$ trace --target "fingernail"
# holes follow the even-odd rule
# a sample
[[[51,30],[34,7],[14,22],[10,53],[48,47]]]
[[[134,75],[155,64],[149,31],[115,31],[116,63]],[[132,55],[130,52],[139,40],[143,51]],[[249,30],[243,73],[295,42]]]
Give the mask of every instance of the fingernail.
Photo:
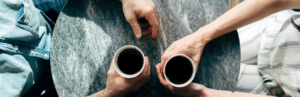
[[[140,33],[136,33],[135,35],[138,39],[141,38],[141,34]]]
[[[152,40],[156,40],[157,36],[153,38],[152,36]]]

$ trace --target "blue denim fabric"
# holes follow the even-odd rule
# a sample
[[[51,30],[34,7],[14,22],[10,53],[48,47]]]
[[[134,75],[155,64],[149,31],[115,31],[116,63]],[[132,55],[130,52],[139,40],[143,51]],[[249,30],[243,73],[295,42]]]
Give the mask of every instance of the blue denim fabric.
[[[31,0],[24,0],[24,5],[21,0],[17,0],[20,1],[15,3],[13,1],[9,0],[2,0],[3,6],[1,6],[0,11],[0,49],[5,51],[22,54],[45,59],[49,59],[52,32],[51,25],[53,26],[55,24],[50,22],[51,20],[44,19],[45,15],[43,16],[39,10],[35,8]],[[21,17],[20,18],[20,13],[23,13]],[[9,2],[10,4],[6,3]],[[21,7],[16,7],[19,6]],[[24,10],[19,10],[22,9]]]
[[[34,85],[39,85],[35,83],[41,83],[41,77],[46,77],[44,76],[47,70],[50,70],[50,65],[44,65],[46,61],[39,58],[27,56],[25,56],[18,54],[8,52],[4,51],[0,51],[0,91],[1,97],[17,97],[21,96],[27,92],[31,92],[32,95],[41,95],[42,91],[43,91],[54,86],[45,86],[45,84],[38,84],[44,87],[41,88],[31,89]],[[53,84],[52,79],[50,80],[42,82],[44,83],[48,83]]]
[[[50,48],[52,32],[52,28],[54,27],[54,23],[45,15],[39,10],[35,8],[31,0],[0,0],[0,97],[16,97],[21,96],[26,93],[32,93],[29,95],[40,95],[42,91],[48,89],[53,86],[53,84],[51,76],[45,76],[45,72],[50,70],[49,61],[45,60],[49,60]],[[50,80],[41,80],[41,78],[48,79],[50,78]]]
[[[228,8],[228,0],[223,0],[223,1]]]
[[[63,7],[68,0],[33,0],[33,2],[36,8],[37,8],[46,14],[49,18],[55,22],[57,19],[57,18]]]

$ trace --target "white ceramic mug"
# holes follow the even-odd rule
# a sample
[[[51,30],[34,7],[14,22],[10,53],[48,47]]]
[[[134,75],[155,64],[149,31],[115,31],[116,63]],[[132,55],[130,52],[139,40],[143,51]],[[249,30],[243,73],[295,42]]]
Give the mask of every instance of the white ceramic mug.
[[[120,75],[125,78],[133,78],[139,75],[143,70],[145,66],[145,58],[143,53],[138,47],[131,45],[127,45],[122,47],[116,52],[116,53],[114,57],[114,65],[115,69],[119,75]],[[122,51],[126,50],[127,49],[134,49],[136,50],[142,55],[143,59],[143,65],[141,69],[142,70],[140,70],[137,72],[133,74],[127,74],[121,71],[118,65],[118,60],[119,56]]]
[[[170,83],[172,86],[177,87],[184,87],[190,84],[193,80],[195,76],[196,70],[195,72],[196,69],[194,63],[188,56],[181,54],[177,54],[169,58],[166,62],[164,66],[163,72],[164,76],[168,83]],[[189,65],[192,65],[192,70],[193,68],[192,74],[188,81],[185,82],[181,84],[176,84],[170,81],[168,77],[165,72],[166,70],[167,63],[173,58],[179,56],[180,56],[184,58],[188,59],[191,64]]]

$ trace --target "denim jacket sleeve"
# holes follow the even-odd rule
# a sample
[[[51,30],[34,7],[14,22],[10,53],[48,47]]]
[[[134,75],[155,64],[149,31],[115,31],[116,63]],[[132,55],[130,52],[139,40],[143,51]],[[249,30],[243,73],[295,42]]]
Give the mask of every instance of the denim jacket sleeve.
[[[7,52],[17,53],[30,56],[42,58],[47,60],[49,59],[52,30],[54,24],[50,19],[39,10],[35,8],[32,1],[30,0],[1,0],[0,3],[1,4],[0,9],[0,50],[9,51]]]

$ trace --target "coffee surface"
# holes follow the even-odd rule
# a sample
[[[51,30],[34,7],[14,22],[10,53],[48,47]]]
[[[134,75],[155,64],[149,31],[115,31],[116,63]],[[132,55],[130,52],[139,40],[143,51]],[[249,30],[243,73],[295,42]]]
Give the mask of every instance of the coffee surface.
[[[118,58],[118,64],[119,68],[123,73],[128,74],[133,74],[139,72],[143,65],[143,58],[142,54],[138,51],[134,49],[125,49],[125,50],[121,52]]]
[[[166,65],[165,71],[166,75],[171,82],[175,84],[182,84],[186,82],[191,78],[193,71],[192,63],[187,59],[184,57],[180,56],[176,56],[169,60],[167,64]]]

